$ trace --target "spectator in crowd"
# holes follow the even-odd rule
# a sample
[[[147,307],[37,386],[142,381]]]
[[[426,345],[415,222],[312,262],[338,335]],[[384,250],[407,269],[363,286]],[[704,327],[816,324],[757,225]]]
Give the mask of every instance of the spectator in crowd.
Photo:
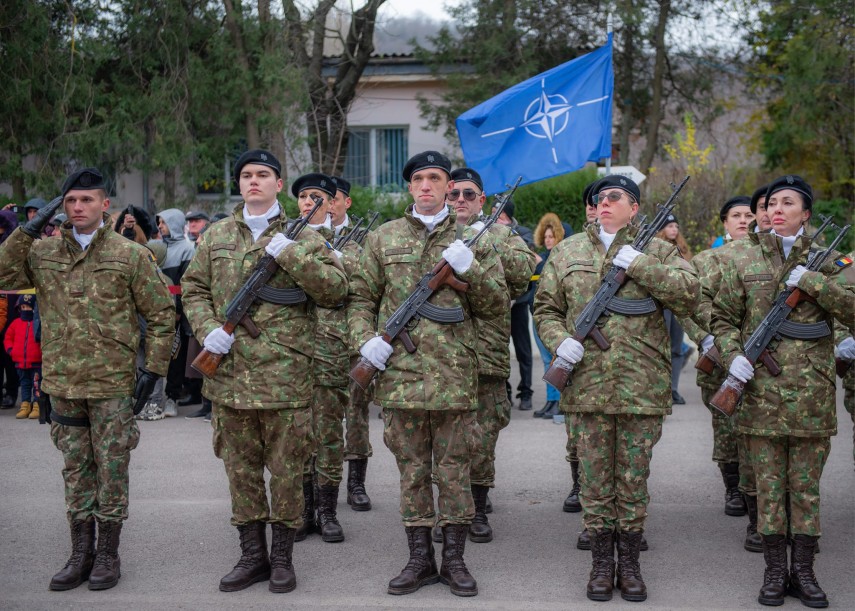
[[[39,407],[33,394],[33,387],[35,375],[40,374],[42,358],[40,345],[36,340],[34,320],[35,295],[25,294],[18,297],[16,307],[20,317],[12,321],[5,334],[4,347],[14,363],[19,380],[21,396],[21,404],[16,419],[39,419]]]
[[[146,245],[154,229],[150,215],[144,209],[133,206],[129,206],[113,215],[115,231],[125,237],[142,245]]]
[[[531,288],[516,300],[511,308],[511,335],[519,367],[521,378],[517,388],[518,409],[525,411],[532,409],[532,354],[530,334],[530,309],[535,291]],[[530,229],[519,224],[514,217],[515,210],[513,201],[508,201],[505,206],[497,222],[508,226],[522,238],[529,248],[533,248],[533,235]],[[508,385],[509,399],[511,394],[510,386]]]
[[[671,346],[671,359],[672,373],[671,378],[672,400],[675,405],[684,405],[686,401],[677,390],[681,371],[695,349],[684,344],[684,332],[679,322],[669,309],[665,309],[664,314],[666,325],[669,331]],[[678,219],[672,214],[670,214],[666,226],[655,236],[674,245],[683,259],[689,261],[692,257],[690,249],[685,239],[680,233]]]
[[[190,211],[185,217],[187,224],[187,239],[192,242],[195,243],[200,235],[203,233],[211,221],[209,216],[204,211]]]
[[[565,237],[564,227],[558,216],[553,213],[546,213],[539,221],[534,233],[534,243],[536,247],[544,249],[537,254],[541,259],[534,272],[534,277],[538,277],[547,261],[552,248]],[[535,412],[534,417],[552,418],[560,413],[559,408],[560,392],[550,384],[546,383],[546,403],[543,408]],[[552,355],[542,342],[535,329],[534,338],[544,364],[544,371],[548,368],[552,360]],[[530,291],[533,296],[536,291],[537,282],[533,281]]]
[[[4,396],[0,402],[0,409],[8,409],[14,407],[17,399],[19,381],[12,358],[4,350],[0,354],[0,381],[3,385]],[[6,329],[15,317],[14,305],[15,295],[0,294],[0,341],[4,340]],[[9,209],[2,209],[0,213],[0,244],[18,227],[17,215]]]

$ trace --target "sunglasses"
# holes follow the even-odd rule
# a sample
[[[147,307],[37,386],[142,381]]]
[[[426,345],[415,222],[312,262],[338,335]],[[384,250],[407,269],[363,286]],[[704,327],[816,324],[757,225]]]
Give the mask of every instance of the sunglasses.
[[[471,202],[476,200],[481,194],[469,188],[465,188],[462,192],[464,200]],[[454,189],[449,192],[448,197],[449,200],[459,200],[462,191],[458,189]]]
[[[596,197],[596,202],[602,202],[607,199],[613,203],[618,202],[625,194],[629,198],[632,203],[633,199],[624,192],[612,191],[608,193],[598,193]]]

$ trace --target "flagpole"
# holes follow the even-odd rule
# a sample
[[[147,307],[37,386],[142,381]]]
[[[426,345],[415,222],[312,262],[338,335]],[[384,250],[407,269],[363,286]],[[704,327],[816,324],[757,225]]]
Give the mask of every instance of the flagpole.
[[[612,13],[608,11],[607,16],[607,36],[613,32]],[[606,175],[609,175],[611,172],[611,149],[609,152],[609,156],[606,160]],[[614,116],[610,117],[609,128],[611,131],[613,123],[613,117]],[[614,104],[612,104],[612,114],[613,112]]]

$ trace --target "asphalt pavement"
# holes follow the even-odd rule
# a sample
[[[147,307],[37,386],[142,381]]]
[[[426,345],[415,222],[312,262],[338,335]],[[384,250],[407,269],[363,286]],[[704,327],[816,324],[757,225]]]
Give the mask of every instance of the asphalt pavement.
[[[497,454],[497,486],[492,492],[494,541],[488,544],[467,543],[465,560],[478,582],[479,596],[460,599],[439,583],[407,596],[388,596],[385,586],[407,562],[407,546],[398,510],[398,473],[392,456],[382,443],[382,423],[373,405],[370,422],[374,456],[369,462],[367,486],[374,507],[370,512],[354,513],[345,503],[344,485],[340,495],[339,518],[347,537],[343,543],[325,544],[317,534],[295,545],[294,560],[299,585],[291,594],[271,594],[263,582],[237,593],[219,593],[218,580],[232,568],[239,556],[237,531],[231,525],[228,486],[222,464],[212,453],[210,424],[183,418],[198,406],[181,408],[181,417],[140,424],[142,441],[132,455],[130,516],[121,535],[122,578],[114,589],[94,592],[83,586],[68,592],[49,592],[48,580],[68,559],[70,544],[64,509],[61,454],[50,443],[48,425],[14,420],[15,410],[0,410],[0,609],[272,609],[276,608],[549,609],[627,607],[686,609],[756,609],[764,558],[741,548],[748,517],[736,518],[724,515],[722,477],[713,461],[710,415],[702,403],[690,365],[680,384],[687,402],[666,419],[663,436],[655,449],[649,486],[652,499],[645,533],[651,549],[641,555],[641,568],[650,595],[645,603],[624,602],[617,591],[611,603],[592,603],[585,596],[591,554],[574,548],[582,514],[565,514],[560,507],[570,488],[570,469],[565,460],[566,428],[514,409],[510,425],[500,436]],[[837,398],[840,433],[834,438],[822,481],[822,540],[815,571],[834,608],[855,609],[855,478],[851,419],[842,406],[842,391]],[[535,409],[543,405],[542,366],[535,356]],[[803,608],[798,599],[788,598],[784,608]]]

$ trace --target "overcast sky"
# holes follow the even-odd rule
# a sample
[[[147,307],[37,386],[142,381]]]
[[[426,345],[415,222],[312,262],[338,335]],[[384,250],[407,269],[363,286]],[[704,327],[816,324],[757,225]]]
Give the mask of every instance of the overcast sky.
[[[388,0],[380,9],[379,14],[387,18],[398,17],[411,17],[418,13],[425,15],[436,21],[449,19],[445,6],[455,6],[460,4],[462,0]]]

